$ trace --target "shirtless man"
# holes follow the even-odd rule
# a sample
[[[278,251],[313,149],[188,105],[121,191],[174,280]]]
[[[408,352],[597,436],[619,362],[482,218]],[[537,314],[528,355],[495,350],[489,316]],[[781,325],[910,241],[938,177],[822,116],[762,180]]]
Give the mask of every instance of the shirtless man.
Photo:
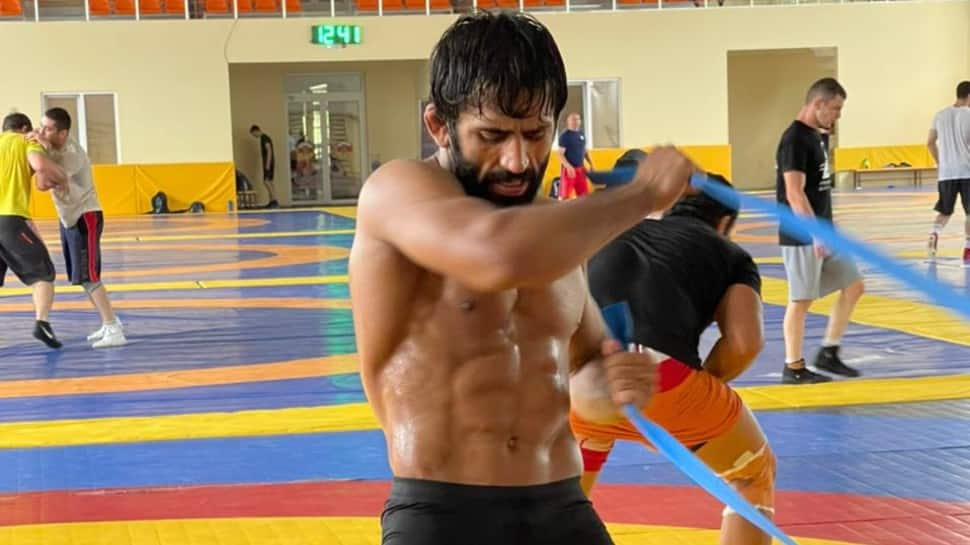
[[[350,287],[364,389],[384,432],[394,481],[381,521],[384,545],[499,544],[599,545],[612,543],[603,524],[580,488],[581,458],[568,424],[570,375],[606,369],[609,394],[616,405],[645,406],[654,384],[654,367],[648,355],[623,352],[617,342],[608,340],[599,310],[590,298],[581,267],[599,248],[656,209],[666,209],[686,190],[693,165],[673,148],[659,148],[640,166],[635,182],[565,203],[533,203],[549,158],[555,126],[567,98],[567,81],[559,48],[546,28],[527,14],[486,12],[462,17],[440,38],[431,59],[431,103],[423,114],[425,124],[439,151],[426,161],[392,160],[374,173],[364,186],[358,203],[357,230],[350,258]]]

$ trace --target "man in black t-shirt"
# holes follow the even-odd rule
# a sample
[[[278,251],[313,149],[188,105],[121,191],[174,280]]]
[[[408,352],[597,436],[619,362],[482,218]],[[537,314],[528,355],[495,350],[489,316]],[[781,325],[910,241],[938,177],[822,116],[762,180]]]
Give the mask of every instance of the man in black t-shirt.
[[[839,356],[839,346],[853,309],[864,291],[863,277],[849,256],[834,254],[816,241],[799,239],[779,231],[779,239],[789,287],[789,300],[783,325],[786,349],[786,358],[782,383],[814,383],[831,381],[830,377],[816,373],[806,368],[802,352],[806,316],[813,301],[836,291],[840,292],[831,314],[822,347],[814,360],[815,368],[846,376],[859,376],[859,372],[843,363]],[[839,118],[847,93],[834,78],[823,78],[814,83],[808,91],[805,102],[796,119],[782,135],[776,154],[776,192],[778,202],[789,207],[795,214],[832,222],[832,174],[827,143],[821,131],[829,132]]]
[[[278,203],[273,185],[275,169],[275,152],[273,143],[270,137],[261,131],[259,126],[253,125],[250,130],[251,135],[259,140],[262,170],[262,178],[268,193],[268,201],[267,208],[278,208]]]
[[[644,411],[647,417],[665,428],[769,517],[773,512],[775,458],[754,416],[727,382],[743,373],[763,347],[762,303],[760,297],[761,277],[750,254],[726,238],[738,214],[703,194],[684,197],[660,220],[646,219],[611,242],[590,260],[587,269],[590,291],[598,307],[624,302],[630,304],[635,350],[652,353],[658,362],[659,388]],[[581,449],[584,467],[581,485],[589,493],[616,440],[646,441],[628,421],[611,422],[602,417],[609,411],[609,401],[597,396],[596,382],[602,378],[593,371],[576,373],[570,383],[571,404],[570,424]],[[728,509],[722,522],[722,543],[769,543],[771,538]],[[697,350],[702,333],[715,321],[722,336],[703,360]],[[729,185],[721,176],[710,175],[712,180]]]

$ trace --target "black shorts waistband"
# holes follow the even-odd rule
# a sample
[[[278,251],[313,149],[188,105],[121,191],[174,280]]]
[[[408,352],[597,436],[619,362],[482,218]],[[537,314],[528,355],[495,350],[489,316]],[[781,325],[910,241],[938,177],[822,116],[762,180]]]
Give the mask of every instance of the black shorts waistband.
[[[569,497],[585,498],[580,485],[580,478],[576,477],[537,485],[515,486],[472,485],[420,479],[393,477],[389,499],[394,500],[435,502],[494,501],[515,500],[542,501],[555,499],[560,501]]]

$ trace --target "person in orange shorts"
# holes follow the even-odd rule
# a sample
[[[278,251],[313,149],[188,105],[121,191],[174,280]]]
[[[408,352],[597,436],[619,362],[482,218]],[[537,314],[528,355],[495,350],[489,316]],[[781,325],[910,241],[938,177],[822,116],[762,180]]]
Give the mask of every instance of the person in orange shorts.
[[[614,240],[589,261],[587,273],[591,293],[599,307],[627,301],[633,318],[635,351],[652,353],[659,364],[658,392],[644,410],[644,415],[663,427],[767,516],[773,516],[775,458],[764,434],[750,410],[727,383],[742,373],[764,347],[759,272],[751,256],[728,238],[738,213],[702,194],[682,197],[661,219],[646,219]],[[598,385],[607,379],[601,366],[580,370],[571,379],[571,426],[581,449],[584,468],[581,484],[588,495],[616,440],[647,442],[639,432],[615,410],[616,405],[603,398]],[[725,510],[721,528],[721,545],[770,545],[771,538],[731,510]],[[701,334],[715,321],[722,335],[704,360],[700,357],[698,347]],[[723,177],[709,174],[711,180],[731,186]]]

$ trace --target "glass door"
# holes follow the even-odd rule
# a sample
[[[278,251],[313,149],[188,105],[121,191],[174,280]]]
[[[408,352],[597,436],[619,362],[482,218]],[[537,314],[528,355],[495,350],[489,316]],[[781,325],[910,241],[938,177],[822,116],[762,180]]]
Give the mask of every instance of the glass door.
[[[287,97],[287,120],[289,147],[290,186],[291,204],[297,205],[351,204],[356,201],[366,175],[366,126],[363,116],[363,97],[342,93],[292,94]]]
[[[327,126],[328,130],[326,137],[329,155],[329,175],[325,186],[329,202],[356,201],[363,182],[363,165],[364,161],[361,145],[364,139],[360,114],[361,108],[358,100],[328,100],[326,108]]]
[[[325,118],[325,103],[310,97],[291,96],[287,106],[288,118],[288,144],[290,171],[290,189],[291,203],[295,205],[321,203],[325,196],[325,173],[328,168],[322,151],[327,146],[323,136],[327,133],[324,126]]]

